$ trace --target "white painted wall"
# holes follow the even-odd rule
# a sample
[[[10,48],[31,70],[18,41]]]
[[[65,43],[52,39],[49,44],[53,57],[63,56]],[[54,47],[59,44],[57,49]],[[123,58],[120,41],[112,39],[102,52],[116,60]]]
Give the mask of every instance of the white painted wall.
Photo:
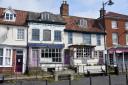
[[[63,31],[65,27],[64,25],[56,25],[48,24],[44,24],[40,23],[42,24],[33,23],[29,23],[29,27],[28,32],[29,36],[28,37],[28,42],[31,43],[41,43],[54,44],[64,44],[64,40],[63,42],[64,38],[64,37],[63,34],[64,36],[64,31]],[[32,38],[32,29],[35,28],[33,29],[37,28],[35,29],[40,29],[40,40],[38,41],[33,41]],[[55,42],[54,39],[54,30],[57,30],[62,31],[62,41],[60,42]],[[51,41],[43,41],[43,30],[46,30],[44,29],[51,30]]]
[[[1,31],[0,36],[0,44],[7,45],[21,46],[26,46],[27,44],[27,27],[15,26],[14,26],[0,25],[0,33]],[[25,33],[24,32],[25,36],[24,34],[24,40],[17,40],[17,30],[18,28],[23,29],[24,29]],[[7,28],[8,27],[10,28]]]
[[[83,34],[81,33],[77,33],[73,32],[73,43],[72,44],[68,44],[68,32],[65,32],[64,35],[64,39],[65,47],[67,50],[68,46],[75,44],[80,45],[84,44],[83,39]],[[104,50],[104,35],[101,35],[101,45],[100,46],[96,45],[96,40],[97,42],[96,38],[96,34],[92,34],[91,37],[91,45],[96,46],[95,49],[96,50]]]

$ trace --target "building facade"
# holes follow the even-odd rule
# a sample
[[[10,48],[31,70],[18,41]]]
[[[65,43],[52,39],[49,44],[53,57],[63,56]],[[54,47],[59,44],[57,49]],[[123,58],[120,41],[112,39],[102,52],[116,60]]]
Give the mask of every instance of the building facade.
[[[128,45],[127,47],[128,43],[128,16],[126,15],[116,13],[112,12],[109,12],[105,14],[105,18],[106,34],[107,32],[106,39],[106,44],[108,52],[108,61],[110,62],[107,62],[111,65],[116,65],[116,66],[118,65],[121,70],[122,68],[125,69],[125,65],[127,65],[128,63]]]
[[[27,14],[28,13],[24,11],[14,10],[10,7],[8,8],[0,8],[0,33],[1,31],[0,36],[0,72],[12,72],[12,73],[16,72],[20,72],[24,73],[25,72],[26,64],[26,53],[27,37],[26,33],[27,35],[27,28],[28,28],[26,24]]]
[[[64,30],[64,41],[65,45],[64,60],[64,64],[66,65],[70,65],[75,67],[76,66],[82,66],[82,69],[84,65],[86,69],[86,66],[103,65],[104,63],[104,36],[105,34],[103,30],[101,29],[100,28],[99,22],[95,19],[80,17],[76,16],[70,16],[69,13],[69,6],[67,2],[65,1],[63,1],[62,5],[61,3],[60,12],[61,16],[62,16],[67,24],[66,23],[66,28]],[[81,69],[80,67],[79,69]]]
[[[55,71],[62,70],[63,63],[64,61],[63,57],[64,47],[64,33],[65,23],[60,15],[56,15],[49,12],[35,13],[30,12],[29,14],[28,23],[29,28],[28,33],[29,34],[28,37],[29,55],[29,66],[30,68],[37,67],[41,67],[42,70],[47,71]]]

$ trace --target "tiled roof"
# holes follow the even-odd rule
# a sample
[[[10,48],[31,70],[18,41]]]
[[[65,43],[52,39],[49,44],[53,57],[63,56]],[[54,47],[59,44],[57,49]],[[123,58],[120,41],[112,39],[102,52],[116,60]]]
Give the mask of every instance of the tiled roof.
[[[0,8],[0,24],[9,25],[23,26],[26,26],[27,12],[25,11],[18,10],[14,10],[16,14],[16,20],[14,21],[5,21],[4,18],[4,12],[5,8]]]
[[[128,15],[121,14],[113,12],[109,12],[105,14],[105,17],[110,17],[115,18],[128,19]]]
[[[48,12],[43,12],[39,13],[35,12],[29,12],[28,16],[28,20],[31,21],[38,21],[36,22],[40,21],[38,22],[43,21],[49,22],[47,21],[52,22],[58,22],[65,23],[63,18],[59,15]],[[44,19],[41,17],[45,14],[48,14],[49,16],[49,18],[45,19]]]
[[[100,28],[99,23],[96,19],[87,18],[72,16],[64,16],[63,19],[64,17],[66,24],[67,22],[66,27],[65,31],[66,30],[73,31],[82,32],[86,32],[99,33],[104,33],[102,29]],[[86,19],[87,21],[87,27],[80,27],[77,23],[78,19],[79,21],[81,19]]]

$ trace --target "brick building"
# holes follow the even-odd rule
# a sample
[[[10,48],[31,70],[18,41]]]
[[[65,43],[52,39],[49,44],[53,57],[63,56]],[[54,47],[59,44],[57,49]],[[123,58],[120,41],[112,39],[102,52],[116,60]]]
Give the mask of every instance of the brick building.
[[[109,62],[107,62],[111,65],[118,65],[122,70],[122,68],[125,69],[125,65],[127,65],[128,63],[128,45],[127,47],[128,43],[128,16],[126,15],[121,14],[112,12],[107,12],[109,13],[105,13],[105,24],[106,28],[105,32],[107,33],[106,36],[106,47],[108,51],[108,58]]]

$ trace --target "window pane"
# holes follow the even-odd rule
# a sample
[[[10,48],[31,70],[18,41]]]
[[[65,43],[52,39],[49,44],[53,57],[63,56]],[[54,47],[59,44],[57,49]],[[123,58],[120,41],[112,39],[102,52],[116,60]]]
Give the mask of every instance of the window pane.
[[[101,36],[100,35],[96,35],[97,39],[97,45],[101,45]]]
[[[4,49],[0,48],[0,56],[3,56],[3,50]]]
[[[61,41],[61,31],[54,31],[54,40],[57,41]]]
[[[125,22],[125,27],[128,31],[128,22]]]
[[[117,21],[112,21],[112,28],[117,29]]]
[[[13,18],[13,14],[10,14],[10,20],[14,19]]]
[[[68,44],[72,44],[73,42],[73,35],[70,31],[70,33],[68,33]]]
[[[6,13],[6,19],[9,20],[9,13]]]
[[[24,39],[24,29],[18,29],[17,32],[17,39]]]
[[[126,34],[126,45],[128,45],[128,34]]]
[[[91,43],[91,34],[84,34],[83,36],[83,40],[85,44],[90,45]]]
[[[51,41],[51,30],[44,30],[43,33],[43,40],[46,41]]]
[[[11,63],[11,49],[6,49],[6,53],[5,60],[5,65],[10,65]]]
[[[112,33],[112,41],[114,45],[117,45],[118,43],[118,34],[116,33]]]
[[[38,29],[32,29],[32,40],[34,40],[38,41],[40,37],[40,30]]]
[[[3,65],[3,57],[0,57],[0,65]]]

